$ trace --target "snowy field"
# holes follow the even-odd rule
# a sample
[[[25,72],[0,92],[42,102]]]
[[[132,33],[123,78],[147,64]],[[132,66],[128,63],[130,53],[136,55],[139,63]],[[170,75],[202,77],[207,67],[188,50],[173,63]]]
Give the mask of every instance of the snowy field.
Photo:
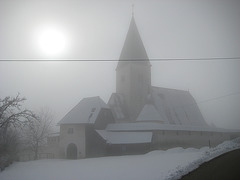
[[[127,156],[94,158],[77,160],[43,160],[24,162],[19,162],[15,163],[2,172],[0,172],[0,180],[152,180],[173,179],[177,179],[196,168],[201,164],[215,157],[232,150],[240,148],[240,138],[231,141],[227,141],[213,148],[204,147],[200,149],[189,148],[185,149],[179,147],[167,150],[168,151],[153,151],[144,155]]]

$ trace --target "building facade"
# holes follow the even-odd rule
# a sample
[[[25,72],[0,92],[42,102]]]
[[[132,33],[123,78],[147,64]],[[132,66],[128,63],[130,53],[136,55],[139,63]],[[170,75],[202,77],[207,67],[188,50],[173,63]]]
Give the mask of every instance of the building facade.
[[[59,123],[60,127],[60,133],[49,137],[49,152],[53,153],[55,158],[63,158],[74,159],[110,155],[134,154],[146,152],[157,149],[166,149],[178,146],[185,147],[194,147],[199,148],[205,146],[214,146],[226,140],[231,139],[240,135],[239,131],[229,131],[222,129],[212,128],[208,126],[203,117],[197,104],[189,91],[186,91],[152,86],[151,81],[151,65],[136,25],[134,18],[133,16],[129,28],[123,47],[116,70],[116,92],[112,94],[107,104],[99,97],[84,98],[68,113],[63,118]]]

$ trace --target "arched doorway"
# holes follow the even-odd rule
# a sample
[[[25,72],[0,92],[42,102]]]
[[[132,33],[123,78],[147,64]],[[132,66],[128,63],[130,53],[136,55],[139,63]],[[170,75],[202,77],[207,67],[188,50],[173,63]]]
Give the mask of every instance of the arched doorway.
[[[67,150],[67,159],[77,159],[77,146],[74,144],[72,143],[68,145]]]

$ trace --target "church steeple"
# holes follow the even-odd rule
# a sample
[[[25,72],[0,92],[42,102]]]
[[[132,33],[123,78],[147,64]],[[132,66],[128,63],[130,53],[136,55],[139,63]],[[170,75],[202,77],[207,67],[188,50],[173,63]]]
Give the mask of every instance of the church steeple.
[[[117,67],[117,69],[118,69],[130,63],[135,63],[137,62],[139,64],[150,66],[150,64],[146,51],[139,33],[135,22],[134,16],[132,16],[131,22],[129,28],[121,53]]]
[[[130,25],[123,47],[119,60],[116,71],[116,89],[117,93],[122,94],[125,100],[126,104],[126,108],[128,111],[129,118],[126,120],[131,121],[135,121],[138,115],[146,102],[147,96],[149,92],[151,85],[151,66],[145,49],[139,33],[135,22],[134,15],[132,17]]]

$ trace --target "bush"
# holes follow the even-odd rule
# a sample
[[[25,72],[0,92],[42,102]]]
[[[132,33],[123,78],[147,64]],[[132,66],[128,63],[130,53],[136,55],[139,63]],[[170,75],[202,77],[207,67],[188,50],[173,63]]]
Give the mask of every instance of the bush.
[[[2,172],[6,167],[8,167],[10,163],[9,159],[9,155],[7,154],[0,156],[0,168]]]

